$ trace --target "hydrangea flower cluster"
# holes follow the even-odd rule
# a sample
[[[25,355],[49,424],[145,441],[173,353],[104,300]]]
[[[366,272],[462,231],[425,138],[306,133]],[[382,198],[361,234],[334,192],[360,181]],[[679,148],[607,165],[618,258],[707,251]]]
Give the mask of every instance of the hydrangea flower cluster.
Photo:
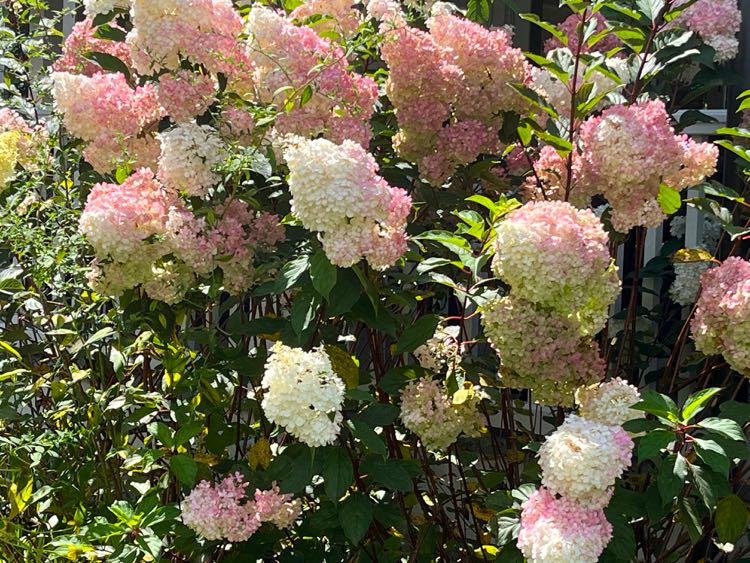
[[[663,102],[655,100],[628,106],[622,105],[612,106],[597,116],[589,118],[580,128],[581,154],[584,183],[583,190],[592,195],[600,194],[606,197],[612,209],[612,224],[618,231],[626,232],[636,225],[655,227],[666,218],[657,201],[660,186],[664,184],[676,190],[682,190],[698,183],[715,172],[719,149],[711,143],[697,143],[685,135],[675,135]]]
[[[414,351],[414,355],[421,367],[436,372],[440,371],[451,359],[455,358],[461,354],[461,349],[458,338],[460,333],[460,326],[456,325],[448,326],[439,325],[434,334],[426,343],[420,346]]]
[[[178,123],[188,121],[204,113],[215,99],[217,85],[215,79],[209,75],[182,69],[173,74],[164,74],[159,78],[158,97],[159,102],[173,121]]]
[[[127,9],[130,5],[130,0],[83,0],[86,17],[92,18],[101,14],[107,14],[116,9]]]
[[[729,257],[720,267],[710,269],[701,277],[701,293],[697,303],[697,309],[691,324],[692,333],[698,350],[708,355],[715,354],[722,354],[731,367],[743,375],[750,376],[750,262],[738,257]]]
[[[358,28],[362,20],[360,12],[353,8],[353,0],[308,0],[293,10],[290,14],[290,18],[301,20],[317,15],[325,16],[323,20],[314,23],[314,27],[319,33],[333,31],[345,37],[351,36]]]
[[[590,338],[582,338],[577,324],[565,317],[511,295],[488,303],[483,309],[482,322],[485,334],[501,359],[500,375],[504,385],[511,388],[528,388],[534,392],[534,400],[543,404],[572,406],[574,394],[577,387],[594,383],[600,380],[605,372],[605,361],[600,358],[598,345]]]
[[[210,188],[216,184],[221,177],[212,170],[223,160],[223,144],[216,131],[208,125],[199,125],[194,121],[181,124],[158,135],[161,146],[161,153],[158,163],[158,177],[165,187],[176,192],[183,192],[191,196],[205,196]]]
[[[333,443],[338,435],[343,418],[341,411],[344,399],[345,385],[339,376],[333,371],[329,357],[322,348],[308,353],[299,348],[291,348],[278,341],[271,350],[271,354],[266,364],[262,383],[264,394],[262,405],[264,413],[269,420],[284,427],[286,431],[313,448]]]
[[[131,175],[121,185],[100,183],[94,186],[80,219],[80,229],[94,249],[97,258],[89,275],[89,282],[100,293],[117,296],[124,291],[142,285],[151,298],[171,303],[179,301],[195,281],[195,275],[206,275],[219,267],[224,272],[224,288],[231,293],[240,293],[248,287],[253,277],[252,263],[256,249],[274,245],[283,238],[283,229],[279,224],[278,217],[265,214],[255,215],[243,201],[235,200],[216,207],[217,221],[209,227],[204,219],[196,217],[173,192],[166,189],[154,176],[150,169],[143,168]]]
[[[589,210],[578,210],[566,202],[548,201],[544,202],[531,202],[514,211],[496,228],[495,255],[493,268],[497,276],[510,285],[515,296],[547,308],[579,323],[582,334],[593,334],[601,330],[606,322],[608,308],[618,295],[620,286],[616,268],[609,254],[608,237],[600,220]]]
[[[401,419],[407,429],[415,433],[429,450],[445,450],[456,441],[461,433],[471,436],[478,436],[484,426],[482,416],[478,409],[478,405],[481,400],[481,393],[469,383],[465,383],[463,402],[457,402],[455,395],[452,399],[437,381],[424,378],[410,382],[402,392]]]
[[[56,71],[53,75],[55,107],[63,114],[65,126],[70,133],[88,143],[84,156],[97,171],[104,173],[112,171],[122,162],[133,161],[136,167],[152,166],[159,152],[158,143],[146,129],[156,125],[163,114],[155,88],[150,84],[131,88],[123,73],[96,73],[91,76]]]
[[[566,498],[557,498],[545,488],[539,488],[522,504],[521,527],[518,538],[518,547],[530,563],[596,563],[612,537],[612,525],[607,521],[602,509],[584,507]]]
[[[436,185],[448,179],[459,166],[473,162],[481,153],[493,153],[499,150],[498,132],[502,124],[501,112],[523,110],[523,101],[508,84],[514,82],[526,83],[530,76],[530,70],[521,51],[512,47],[509,35],[503,30],[490,30],[441,9],[427,21],[429,33],[408,26],[402,12],[386,8],[379,10],[385,18],[380,28],[385,37],[380,53],[391,71],[385,91],[396,109],[399,131],[394,138],[394,146],[401,156],[418,164],[423,178]]]
[[[290,19],[264,6],[256,4],[248,17],[247,30],[249,37],[247,48],[248,56],[255,66],[254,81],[260,100],[265,103],[273,104],[282,112],[274,122],[278,134],[293,134],[312,137],[322,134],[327,138],[338,143],[348,139],[368,147],[371,134],[368,122],[373,113],[378,94],[376,83],[370,78],[349,71],[344,51],[327,39],[318,36],[313,29],[303,26],[295,26]],[[291,91],[297,93],[294,106],[290,111],[284,112]],[[311,96],[302,104],[301,96],[307,85],[312,88]]]
[[[544,47],[546,53],[558,48],[566,46],[572,53],[577,53],[579,44],[577,29],[582,20],[582,14],[570,14],[557,28],[567,37],[567,45],[563,45],[558,38],[553,36],[546,40]],[[585,43],[581,48],[581,53],[588,53],[593,51],[605,53],[617,48],[623,46],[622,41],[613,33],[605,34],[593,47]],[[595,12],[592,17],[596,20],[596,27],[595,34],[602,33],[609,28],[607,20],[600,12]],[[591,20],[590,12],[587,17],[587,21]]]
[[[16,167],[20,166],[29,171],[37,170],[39,163],[45,159],[44,151],[48,138],[47,132],[42,124],[32,127],[28,124],[21,115],[8,108],[1,108],[0,113],[0,190],[15,173]]]
[[[405,232],[406,220],[411,208],[411,199],[404,190],[390,186],[377,172],[378,166],[372,155],[356,142],[348,140],[339,145],[325,139],[307,140],[296,137],[287,140],[284,155],[290,171],[288,181],[292,199],[292,209],[307,229],[318,232],[326,255],[333,264],[343,267],[351,266],[364,257],[373,268],[382,270],[393,264],[405,252],[407,240]]]
[[[212,484],[205,480],[199,483],[184,500],[182,504],[182,519],[185,525],[207,540],[216,540],[225,539],[231,542],[242,542],[248,540],[260,527],[264,522],[269,522],[281,529],[290,527],[299,515],[300,511],[299,502],[291,500],[291,495],[281,494],[275,483],[271,490],[266,491],[256,490],[253,500],[245,500],[248,484],[240,472],[230,475],[216,484]]]
[[[630,464],[634,444],[627,432],[619,425],[642,414],[630,408],[640,400],[639,390],[617,377],[611,381],[581,388],[576,393],[576,400],[580,406],[579,415],[570,415],[556,431],[548,437],[538,452],[539,462],[542,472],[542,486],[523,504],[518,545],[530,562],[567,561],[596,562],[611,538],[612,528],[606,520],[603,510],[611,499],[616,481]]]
[[[240,38],[243,28],[242,20],[230,0],[132,0],[130,12],[133,29],[128,33],[126,41],[131,48],[131,55],[138,73],[146,75],[165,69],[174,71],[180,68],[181,59],[204,66],[211,74],[223,73],[231,84],[242,83],[247,79],[243,76],[252,71],[252,66],[245,53]]]
[[[630,464],[633,445],[633,441],[623,428],[593,421],[576,415],[570,415],[560,427],[546,439],[539,451],[539,461],[542,471],[542,485],[552,492],[590,508],[602,508],[607,505],[612,495],[615,482]]]
[[[636,387],[618,377],[609,381],[589,386],[579,388],[575,394],[580,416],[593,422],[608,425],[621,425],[630,420],[642,417],[645,413],[631,408],[641,400],[640,393]]]
[[[676,19],[674,23],[684,27],[700,36],[701,40],[715,50],[714,61],[721,63],[734,59],[738,55],[739,45],[737,35],[740,31],[742,20],[742,15],[736,0],[698,0],[682,12]],[[687,0],[677,0],[676,5],[686,4]]]

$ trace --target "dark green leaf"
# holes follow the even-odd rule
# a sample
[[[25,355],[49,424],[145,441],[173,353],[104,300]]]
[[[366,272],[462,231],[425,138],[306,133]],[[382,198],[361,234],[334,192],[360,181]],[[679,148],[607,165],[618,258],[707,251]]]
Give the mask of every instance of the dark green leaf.
[[[88,52],[83,57],[94,62],[104,70],[109,72],[122,73],[129,82],[131,77],[129,68],[122,60],[110,54],[99,52]]]
[[[330,292],[336,284],[337,278],[337,268],[332,265],[323,251],[319,249],[310,259],[310,275],[313,286],[317,292],[325,298],[328,299]]]
[[[638,446],[638,458],[641,462],[659,455],[660,451],[668,447],[675,439],[674,433],[668,430],[656,429],[651,431],[639,439]]]
[[[698,424],[701,428],[721,435],[734,440],[745,441],[745,435],[739,424],[733,420],[725,418],[712,417],[703,420]]]
[[[170,466],[172,471],[180,482],[184,485],[191,487],[195,484],[198,469],[197,464],[191,457],[185,454],[178,454],[170,458]]]
[[[277,294],[280,294],[294,286],[302,275],[309,267],[309,258],[306,254],[296,258],[284,265],[277,276],[274,289]]]
[[[429,314],[421,317],[406,327],[406,328],[399,338],[397,344],[397,353],[411,352],[423,344],[432,337],[440,320],[439,316],[433,314]]]
[[[323,467],[322,476],[324,480],[324,486],[326,494],[332,501],[337,502],[346,492],[352,483],[354,476],[351,459],[346,451],[343,447],[331,446],[323,449],[321,453],[323,457]]]
[[[729,470],[730,463],[728,458],[722,447],[714,441],[694,438],[694,448],[699,457],[713,470],[723,475],[727,475]]]
[[[374,453],[385,455],[387,451],[386,445],[381,436],[376,433],[374,429],[362,421],[349,421],[349,426],[353,436],[368,450]]]
[[[339,522],[347,537],[353,545],[359,544],[366,534],[373,519],[373,508],[370,499],[364,494],[357,491],[340,503],[339,508]]]
[[[703,410],[705,403],[722,390],[722,388],[708,388],[690,395],[686,401],[683,407],[681,415],[684,423],[690,421],[692,418]]]

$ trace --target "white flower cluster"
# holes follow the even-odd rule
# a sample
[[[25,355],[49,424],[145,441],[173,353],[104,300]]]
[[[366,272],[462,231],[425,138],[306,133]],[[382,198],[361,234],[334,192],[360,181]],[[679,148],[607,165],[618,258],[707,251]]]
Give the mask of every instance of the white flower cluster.
[[[93,18],[98,15],[102,14],[106,14],[117,8],[127,9],[130,5],[130,0],[84,0],[84,8],[86,16],[90,18]]]
[[[640,393],[636,387],[618,377],[606,382],[579,388],[575,394],[576,402],[579,406],[579,415],[593,422],[608,425],[621,425],[630,420],[644,416],[643,412],[630,408],[641,400]]]
[[[445,450],[456,441],[461,433],[471,436],[478,436],[483,429],[483,418],[478,408],[484,394],[469,382],[451,398],[444,387],[435,380],[424,378],[411,382],[402,392],[401,419],[405,426],[419,437],[425,447],[431,450]]]
[[[210,187],[214,186],[220,178],[212,169],[222,161],[222,141],[214,129],[207,125],[199,125],[193,121],[179,125],[160,134],[161,154],[158,164],[158,178],[167,188],[193,196],[204,196]]]
[[[633,443],[628,434],[620,426],[612,426],[589,420],[576,415],[570,415],[560,427],[546,439],[539,451],[539,460],[542,471],[542,484],[554,494],[558,494],[590,508],[601,508],[607,505],[612,495],[615,482],[630,464]]]
[[[445,364],[449,362],[452,358],[460,354],[458,339],[460,331],[460,327],[456,325],[452,326],[438,326],[433,336],[424,344],[420,346],[414,351],[414,355],[419,363],[421,367],[436,372],[440,371]]]
[[[288,181],[292,198],[292,209],[307,229],[318,232],[326,255],[333,264],[342,267],[352,266],[364,256],[373,268],[382,270],[395,262],[406,250],[405,224],[411,207],[411,198],[401,189],[392,187],[377,173],[378,167],[372,155],[354,141],[346,140],[339,145],[322,138],[311,140],[291,136],[286,139],[284,155],[290,171]]]
[[[322,349],[308,352],[298,348],[291,348],[278,341],[272,349],[272,353],[266,364],[262,384],[264,392],[262,407],[267,418],[273,422],[282,426],[291,434],[311,447],[317,447],[333,443],[338,435],[343,417],[341,411],[344,398],[345,386],[342,380],[333,371],[329,357]]]

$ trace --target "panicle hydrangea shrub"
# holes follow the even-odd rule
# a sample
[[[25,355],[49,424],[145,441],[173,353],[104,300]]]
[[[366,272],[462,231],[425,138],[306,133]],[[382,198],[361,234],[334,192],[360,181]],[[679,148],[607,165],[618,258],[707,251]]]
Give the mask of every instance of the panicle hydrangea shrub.
[[[316,15],[324,16],[323,20],[314,22],[313,27],[318,33],[325,32],[334,32],[347,37],[355,33],[362,20],[359,10],[354,9],[352,0],[309,0],[296,7],[290,14],[291,19],[304,20]]]
[[[55,61],[52,69],[58,72],[68,72],[74,74],[82,74],[88,76],[92,76],[102,70],[99,65],[84,56],[90,52],[104,53],[118,58],[132,71],[133,67],[129,46],[123,42],[104,39],[96,37],[92,19],[87,18],[75,24],[65,39],[62,51],[62,56]],[[115,21],[108,24],[114,29],[121,30]]]
[[[338,435],[343,418],[341,411],[344,399],[345,384],[333,370],[329,358],[323,349],[307,352],[299,348],[291,348],[278,341],[271,350],[271,354],[266,364],[262,384],[264,392],[262,406],[265,416],[301,441],[312,447],[317,447],[333,443]]]
[[[603,328],[607,318],[608,308],[618,295],[620,286],[617,270],[609,254],[608,237],[599,218],[589,210],[576,210],[570,203],[550,201],[546,202],[531,202],[514,211],[497,226],[493,269],[499,278],[510,285],[515,296],[550,309],[579,323],[582,334],[594,334]]]
[[[403,391],[401,399],[401,419],[406,427],[417,435],[428,450],[445,450],[456,441],[462,433],[468,436],[478,436],[484,427],[483,419],[478,407],[482,397],[480,391],[468,384],[464,390],[467,397],[463,402],[457,403],[437,380],[419,379],[408,384]]]
[[[176,192],[183,192],[191,196],[205,196],[210,188],[220,180],[220,176],[213,170],[223,159],[223,143],[215,130],[210,125],[199,125],[192,120],[167,130],[159,134],[158,138],[161,144],[161,153],[159,158],[157,176],[165,187]]]
[[[697,309],[691,324],[692,333],[697,349],[707,355],[722,354],[733,369],[750,377],[750,262],[738,257],[729,257],[721,266],[707,270],[701,278],[701,292],[697,304]]]
[[[326,255],[333,264],[343,267],[351,266],[364,257],[373,268],[381,270],[393,264],[406,250],[405,222],[411,208],[411,199],[404,190],[390,186],[377,172],[378,167],[372,155],[356,142],[348,140],[339,145],[322,138],[311,140],[293,138],[287,140],[284,155],[290,171],[288,181],[292,199],[292,209],[307,229],[318,232]]]
[[[606,519],[603,510],[582,505],[566,498],[557,498],[548,490],[543,487],[532,493],[522,506],[521,525],[518,537],[518,547],[530,563],[596,563],[612,537],[612,526]]]
[[[581,14],[570,14],[557,28],[567,37],[567,45],[564,45],[558,38],[553,36],[546,40],[544,45],[546,53],[561,47],[566,47],[573,53],[577,53],[579,46],[578,27],[582,20]],[[624,46],[622,42],[613,32],[605,35],[591,47],[588,43],[581,46],[581,53],[587,53],[596,51],[605,53],[617,48]],[[596,20],[596,25],[595,34],[599,34],[610,28],[606,18],[599,12],[595,12],[592,17]],[[592,14],[587,12],[587,22],[591,21]]]
[[[500,374],[503,385],[512,388],[527,388],[533,391],[535,401],[544,404],[572,406],[574,391],[580,386],[598,382],[605,374],[605,362],[600,358],[598,345],[590,338],[583,338],[576,323],[554,311],[539,306],[511,295],[491,302],[483,307],[482,322],[487,338],[500,357]]]
[[[630,464],[633,446],[633,442],[629,435],[620,427],[592,421],[577,415],[569,415],[561,426],[548,436],[538,452],[540,465],[542,470],[542,485],[552,493],[557,494],[588,508],[604,508],[611,498],[616,479],[621,476]]]

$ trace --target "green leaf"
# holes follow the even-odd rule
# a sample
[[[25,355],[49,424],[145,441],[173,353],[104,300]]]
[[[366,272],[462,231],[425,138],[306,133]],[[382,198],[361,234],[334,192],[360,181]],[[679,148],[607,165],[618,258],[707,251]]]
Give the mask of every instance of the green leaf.
[[[741,441],[745,441],[746,437],[742,429],[739,424],[733,420],[725,418],[712,417],[702,420],[698,425],[698,426],[710,432],[716,433],[731,439]]]
[[[324,480],[324,487],[326,494],[332,501],[337,502],[346,492],[351,485],[353,481],[354,476],[351,459],[343,447],[333,446],[323,448],[323,465],[322,476]]]
[[[684,405],[681,414],[682,418],[685,423],[691,420],[692,418],[703,410],[705,403],[722,390],[722,388],[717,388],[715,387],[702,390],[689,396]]]
[[[300,336],[309,328],[315,317],[321,305],[319,296],[307,285],[296,297],[293,303],[291,315],[291,325],[296,335]]]
[[[85,342],[84,347],[87,347],[92,344],[102,340],[115,332],[113,328],[109,327],[106,327],[101,329],[94,334]]]
[[[84,58],[92,61],[102,68],[103,70],[116,73],[118,72],[123,74],[128,81],[130,81],[131,77],[130,71],[127,65],[120,59],[112,55],[105,53],[92,51],[84,54]]]
[[[697,454],[711,469],[723,475],[727,475],[729,471],[730,462],[726,454],[721,446],[713,440],[707,440],[694,438],[694,447]]]
[[[744,501],[736,495],[731,495],[720,500],[718,504],[714,519],[718,537],[721,542],[734,542],[740,538],[744,533],[747,527],[748,521],[748,508]]]
[[[94,31],[94,37],[101,39],[104,39],[117,42],[122,42],[126,40],[126,31],[120,28],[114,27],[108,24],[103,24]]]
[[[679,422],[677,406],[671,398],[667,396],[651,390],[646,390],[642,392],[642,401],[638,403],[631,408],[649,413],[672,422]]]
[[[667,448],[675,439],[674,433],[668,430],[659,429],[655,429],[639,439],[638,448],[638,458],[641,462],[651,458],[656,457],[660,454],[661,450]]]
[[[679,453],[669,455],[662,463],[659,467],[659,471],[657,477],[657,486],[662,502],[671,506],[674,499],[683,488],[687,479],[688,468],[686,459]]]
[[[473,21],[481,23],[488,23],[490,15],[490,4],[489,0],[469,0],[467,8],[466,17]]]
[[[561,31],[558,27],[541,19],[537,14],[531,13],[520,14],[521,18],[543,29],[559,40],[564,46],[568,46],[568,38],[566,34]]]
[[[362,460],[361,470],[377,483],[396,491],[408,492],[413,490],[413,483],[410,475],[403,465],[403,460],[385,460],[381,456],[371,455]]]
[[[411,352],[423,344],[432,337],[440,321],[439,315],[429,314],[421,317],[407,327],[397,341],[397,353]]]
[[[659,189],[657,200],[663,212],[668,215],[671,215],[679,211],[682,205],[682,200],[680,192],[666,185],[662,184]]]
[[[703,501],[706,507],[711,511],[715,509],[718,495],[715,485],[715,481],[710,470],[694,464],[688,463],[690,474],[693,482],[698,490]]]
[[[357,440],[368,450],[381,455],[385,455],[387,451],[386,445],[381,436],[376,433],[374,429],[361,420],[356,421],[349,421],[348,425],[353,436]]]
[[[697,513],[696,509],[691,500],[685,497],[678,498],[678,519],[685,526],[692,543],[696,543],[702,535],[702,531],[703,529],[701,520]]]
[[[302,275],[309,267],[309,257],[306,255],[302,255],[285,264],[280,271],[276,279],[274,289],[275,293],[280,294],[294,286]]]
[[[743,425],[750,421],[750,404],[736,401],[727,401],[720,404],[720,411],[724,418],[727,418],[733,420],[740,425]]]
[[[355,273],[350,269],[338,269],[337,282],[327,300],[328,302],[326,309],[328,315],[335,316],[350,312],[353,306],[359,299],[362,294],[362,287]]]
[[[203,428],[203,423],[199,421],[193,421],[179,428],[174,435],[174,446],[180,446],[199,434],[200,434]]]
[[[288,447],[280,454],[272,460],[267,471],[269,479],[278,481],[281,491],[285,493],[297,494],[304,490],[311,482],[313,477],[313,450],[307,445],[300,443],[295,443]]]
[[[640,12],[644,14],[651,22],[655,21],[665,6],[665,0],[636,0],[636,5]]]
[[[637,418],[626,422],[621,426],[628,432],[636,434],[638,433],[647,432],[659,428],[663,428],[663,425],[658,421],[652,419],[642,418]]]
[[[364,494],[357,491],[340,503],[339,508],[339,523],[350,542],[356,545],[363,539],[366,534],[373,519],[373,508],[370,499]]]
[[[191,487],[195,484],[198,468],[197,463],[189,456],[185,454],[178,454],[170,458],[170,466],[172,471],[180,482],[184,485]]]
[[[328,300],[329,295],[331,291],[336,284],[337,278],[337,268],[331,264],[329,260],[323,251],[319,249],[310,259],[310,275],[313,286],[318,293]]]

